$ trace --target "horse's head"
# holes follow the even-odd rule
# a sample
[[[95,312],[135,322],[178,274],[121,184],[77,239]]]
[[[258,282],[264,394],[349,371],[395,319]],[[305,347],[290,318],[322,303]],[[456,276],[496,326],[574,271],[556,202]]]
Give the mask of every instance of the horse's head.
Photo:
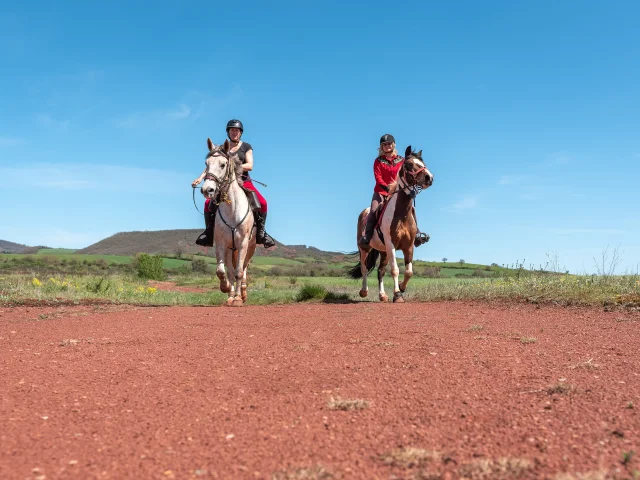
[[[416,152],[412,151],[411,146],[407,146],[405,153],[405,160],[403,166],[403,177],[408,186],[417,188],[421,190],[429,187],[432,185],[434,178],[433,176],[426,166],[422,158],[422,150]]]
[[[234,177],[234,159],[229,153],[229,143],[227,139],[223,145],[216,146],[208,137],[207,142],[209,151],[205,159],[206,169],[205,180],[201,188],[202,195],[206,198],[212,199],[216,197],[218,193],[227,189]]]

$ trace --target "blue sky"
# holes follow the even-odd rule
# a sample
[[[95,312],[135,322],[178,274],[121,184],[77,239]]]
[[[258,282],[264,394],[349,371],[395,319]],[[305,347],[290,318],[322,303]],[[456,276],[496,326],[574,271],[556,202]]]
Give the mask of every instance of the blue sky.
[[[227,119],[240,118],[245,124],[244,139],[254,146],[254,178],[270,185],[261,189],[269,203],[268,231],[281,242],[341,251],[355,251],[355,224],[360,210],[368,205],[373,187],[372,167],[380,135],[392,132],[401,151],[409,144],[422,151],[436,182],[417,198],[418,223],[433,239],[415,252],[418,259],[507,264],[543,265],[551,253],[571,272],[595,271],[593,258],[618,247],[623,256],[618,272],[635,271],[640,263],[640,230],[638,219],[638,181],[640,177],[640,2],[620,0],[614,2],[554,1],[359,2],[277,1],[267,2],[4,2],[0,8],[0,240],[60,247],[83,247],[119,231],[200,228],[204,222],[192,204],[190,182],[202,171],[207,137],[222,142]]]

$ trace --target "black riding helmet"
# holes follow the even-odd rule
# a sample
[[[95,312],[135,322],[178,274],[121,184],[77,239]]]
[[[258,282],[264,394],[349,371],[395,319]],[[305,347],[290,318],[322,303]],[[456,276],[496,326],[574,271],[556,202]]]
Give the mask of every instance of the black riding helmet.
[[[380,144],[387,143],[395,143],[395,138],[390,134],[384,134],[380,139]]]
[[[233,120],[228,121],[226,128],[227,134],[230,128],[238,128],[242,133],[243,131],[243,125],[241,121],[236,119],[231,119]]]

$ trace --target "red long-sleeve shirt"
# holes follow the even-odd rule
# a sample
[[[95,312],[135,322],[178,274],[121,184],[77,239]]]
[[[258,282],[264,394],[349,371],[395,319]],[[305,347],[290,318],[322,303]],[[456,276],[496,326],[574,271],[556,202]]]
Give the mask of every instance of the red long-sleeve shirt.
[[[388,196],[388,191],[382,187],[388,187],[388,185],[396,179],[399,169],[403,166],[404,158],[398,155],[390,161],[385,156],[378,157],[374,162],[373,170],[376,183],[374,191],[384,196]]]

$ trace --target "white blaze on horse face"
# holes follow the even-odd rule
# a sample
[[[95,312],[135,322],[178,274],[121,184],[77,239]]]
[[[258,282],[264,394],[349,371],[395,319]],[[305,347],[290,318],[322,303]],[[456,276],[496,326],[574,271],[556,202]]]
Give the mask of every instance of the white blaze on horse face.
[[[413,158],[413,162],[419,167],[417,168],[424,168],[425,170],[425,180],[422,186],[426,189],[426,188],[430,187],[433,182],[433,176],[429,170],[423,162],[416,158]]]

